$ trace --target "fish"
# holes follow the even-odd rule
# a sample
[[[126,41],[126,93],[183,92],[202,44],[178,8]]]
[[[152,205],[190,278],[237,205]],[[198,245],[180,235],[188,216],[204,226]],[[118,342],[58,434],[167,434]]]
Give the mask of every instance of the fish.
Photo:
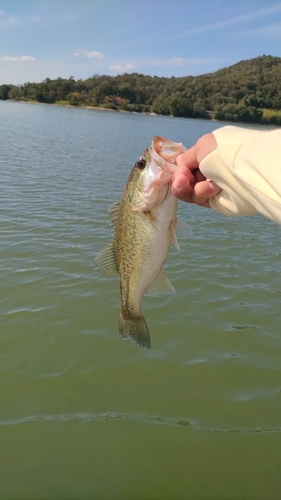
[[[121,307],[119,317],[119,331],[123,339],[131,339],[144,349],[150,349],[151,345],[149,330],[141,309],[142,298],[146,292],[156,295],[163,293],[175,293],[175,289],[162,269],[172,243],[179,250],[176,231],[189,235],[193,234],[190,228],[185,222],[178,220],[177,215],[178,200],[171,192],[172,175],[177,168],[176,161],[177,156],[187,150],[181,143],[177,143],[159,136],[154,136],[150,146],[144,150],[132,169],[128,177],[121,201],[114,204],[110,211],[111,224],[114,229],[114,240],[94,258],[93,265],[94,269],[106,275],[119,274],[120,282]]]

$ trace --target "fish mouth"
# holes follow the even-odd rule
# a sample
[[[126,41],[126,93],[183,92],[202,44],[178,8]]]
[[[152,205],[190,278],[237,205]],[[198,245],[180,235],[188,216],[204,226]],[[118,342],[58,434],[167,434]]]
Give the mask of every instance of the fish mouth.
[[[187,149],[181,143],[177,143],[159,136],[155,136],[147,150],[148,154],[148,159],[145,171],[145,175],[144,182],[141,189],[137,188],[139,195],[139,202],[135,204],[133,210],[136,211],[148,211],[160,205],[161,203],[167,196],[170,191],[170,186],[174,172],[177,170],[178,166],[176,163],[176,157]]]
[[[161,186],[169,183],[172,181],[172,177],[178,166],[176,163],[176,157],[187,149],[181,143],[177,143],[159,136],[155,136],[148,150],[150,158],[147,171],[149,182],[148,181],[149,189],[152,189],[156,185]]]
[[[177,143],[165,138],[159,136],[155,136],[152,141],[149,151],[151,156],[156,163],[158,168],[163,171],[174,173],[178,167],[176,163],[176,159],[178,155],[183,153],[186,149],[181,143]]]

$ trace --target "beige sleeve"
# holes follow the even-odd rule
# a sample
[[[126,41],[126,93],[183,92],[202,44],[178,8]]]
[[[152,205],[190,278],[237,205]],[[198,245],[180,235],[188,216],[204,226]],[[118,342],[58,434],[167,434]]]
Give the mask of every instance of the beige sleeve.
[[[281,129],[269,130],[257,130],[231,126],[227,126],[213,131],[218,145],[217,149],[204,158],[200,165],[200,169],[207,179],[211,179],[221,187],[222,191],[210,201],[211,208],[229,216],[249,215],[259,213],[281,224]]]

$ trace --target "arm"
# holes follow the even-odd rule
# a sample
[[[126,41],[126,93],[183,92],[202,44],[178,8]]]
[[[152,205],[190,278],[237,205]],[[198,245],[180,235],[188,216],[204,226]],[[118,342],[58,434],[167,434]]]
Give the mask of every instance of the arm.
[[[188,189],[193,189],[193,200],[187,199],[186,190],[184,199],[183,190],[177,192],[177,178],[183,184],[181,168],[188,169],[192,172],[192,167],[186,160],[189,150],[178,158],[178,164],[184,163],[175,174],[172,188],[175,195],[182,199],[210,207],[228,216],[245,215],[260,213],[281,224],[281,129],[269,130],[260,130],[229,126],[216,129],[211,135],[216,139],[209,152],[203,154],[201,159],[197,152],[198,167],[200,164],[200,172],[201,180],[193,180],[193,188],[189,179]],[[205,182],[211,187],[208,179],[212,179],[222,190],[218,192],[213,191],[213,196],[207,196],[205,203],[199,203],[194,196],[194,192],[200,190],[198,184]],[[205,141],[203,136],[199,141]],[[203,151],[199,143],[199,149]]]

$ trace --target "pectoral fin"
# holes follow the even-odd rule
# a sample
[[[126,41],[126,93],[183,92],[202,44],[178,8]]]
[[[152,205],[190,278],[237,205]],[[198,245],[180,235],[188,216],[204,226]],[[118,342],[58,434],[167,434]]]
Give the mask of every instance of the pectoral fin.
[[[175,290],[173,286],[168,278],[165,274],[163,270],[161,270],[159,274],[150,287],[147,289],[147,293],[151,295],[170,294],[176,293],[175,292]]]
[[[118,274],[118,272],[115,255],[114,246],[113,242],[106,247],[97,254],[93,261],[93,266],[94,270],[101,272],[103,274],[107,275],[114,274]]]
[[[193,235],[192,230],[189,225],[185,222],[177,218],[176,220],[175,227],[176,233],[181,236],[189,236]]]
[[[170,228],[171,232],[171,242],[175,247],[176,249],[180,250],[179,243],[178,245],[177,237],[174,224],[171,222]]]
[[[190,236],[192,235],[192,231],[189,225],[183,221],[182,221],[177,218],[175,224],[171,223],[171,243],[179,250],[180,250],[179,243],[178,245],[177,235],[184,236]]]

